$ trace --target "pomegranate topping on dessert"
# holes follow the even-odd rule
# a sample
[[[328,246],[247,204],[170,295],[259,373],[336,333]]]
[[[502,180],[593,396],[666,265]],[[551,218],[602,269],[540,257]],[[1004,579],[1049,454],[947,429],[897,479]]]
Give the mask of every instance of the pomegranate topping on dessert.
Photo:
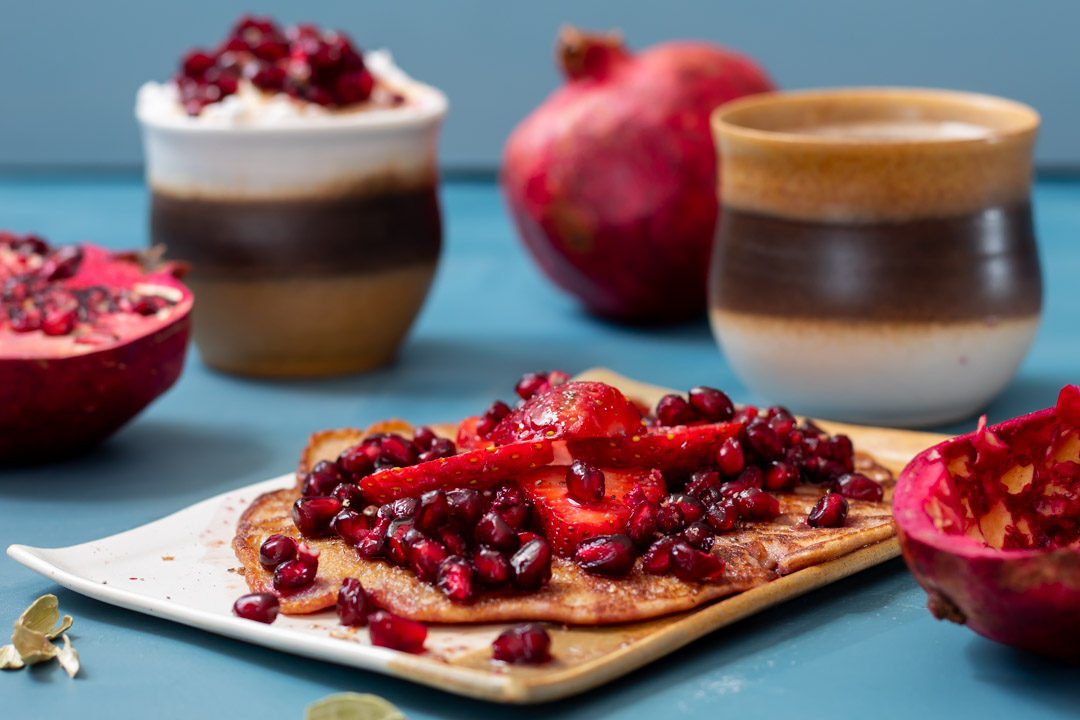
[[[810,421],[799,422],[783,408],[737,410],[722,391],[700,385],[685,395],[667,394],[648,418],[616,388],[602,383],[569,381],[562,372],[524,374],[514,388],[521,401],[515,409],[498,400],[456,428],[457,444],[430,427],[370,434],[332,459],[306,464],[298,482],[302,493],[292,506],[293,523],[301,536],[314,539],[330,537],[354,549],[358,558],[404,568],[456,605],[550,590],[554,563],[612,581],[644,574],[670,576],[687,583],[725,583],[733,549],[720,538],[765,522],[781,528],[796,524],[793,507],[804,517],[817,492],[821,497],[801,527],[832,528],[844,526],[848,500],[877,503],[884,495],[883,485],[856,471],[852,443],[842,436],[829,436]],[[370,622],[373,642],[414,652],[423,647],[424,627],[388,613],[372,612],[378,593],[370,595],[351,577],[342,584],[337,601],[343,624]],[[263,541],[259,561],[273,573],[273,587],[282,594],[311,586],[319,560],[307,546],[278,534]],[[549,638],[539,626],[521,626],[503,634],[495,643],[495,657],[512,663],[546,660]]]
[[[542,664],[551,660],[550,647],[551,642],[549,634],[541,625],[534,623],[527,623],[513,626],[502,632],[492,643],[494,660],[515,664]]]
[[[233,606],[233,613],[240,617],[268,624],[273,622],[279,613],[279,602],[276,596],[270,593],[254,593],[245,595],[237,599]]]
[[[0,461],[29,461],[77,452],[105,438],[170,386],[182,370],[192,300],[190,292],[176,280],[186,269],[178,264],[158,264],[156,253],[114,253],[90,244],[55,247],[36,235],[0,232]]]
[[[188,52],[182,59],[175,79],[181,104],[189,115],[196,116],[208,105],[238,92],[242,83],[249,83],[257,90],[268,93],[284,93],[297,100],[335,108],[348,107],[371,100],[379,81],[365,66],[362,54],[345,33],[322,30],[312,24],[298,24],[282,29],[271,18],[243,16],[233,27],[226,39],[213,51],[197,49]],[[400,104],[404,98],[391,90],[384,95],[388,104]]]

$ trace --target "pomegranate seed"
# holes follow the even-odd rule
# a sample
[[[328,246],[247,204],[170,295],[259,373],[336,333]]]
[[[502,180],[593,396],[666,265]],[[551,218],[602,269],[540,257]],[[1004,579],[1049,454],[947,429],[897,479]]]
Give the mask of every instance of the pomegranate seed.
[[[438,438],[430,449],[423,452],[418,456],[418,462],[428,462],[435,460],[452,456],[456,454],[456,448],[453,442],[444,438]]]
[[[691,474],[686,486],[686,492],[700,499],[706,490],[711,489],[718,489],[721,484],[720,474],[715,471],[696,471]]]
[[[859,473],[845,473],[836,480],[836,491],[845,498],[874,502],[881,502],[884,495],[884,489],[881,484]]]
[[[349,105],[367,100],[370,96],[375,84],[373,75],[365,69],[359,69],[340,73],[334,83],[334,93],[337,104],[342,105]]]
[[[529,531],[518,531],[518,536],[521,546],[533,539],[539,538],[543,539],[545,537],[539,534]]]
[[[779,407],[769,408],[768,414],[769,420],[769,426],[781,440],[788,440],[795,429],[797,424],[796,420],[786,409]]]
[[[409,556],[410,566],[419,577],[428,582],[435,582],[440,564],[448,557],[447,549],[440,543],[423,536],[409,547]]]
[[[292,518],[295,525],[303,535],[310,537],[316,537],[329,534],[331,530],[330,526],[332,519],[342,510],[342,502],[334,497],[300,497],[294,504],[292,510]]]
[[[484,502],[480,493],[471,489],[455,489],[447,492],[446,497],[450,511],[450,516],[464,527],[469,528],[474,527],[484,511]]]
[[[384,647],[415,654],[423,652],[428,629],[421,623],[404,618],[384,610],[378,610],[368,616],[370,637],[373,645]]]
[[[535,623],[516,625],[502,632],[493,642],[493,660],[515,664],[541,664],[547,662],[551,659],[550,650],[550,636],[543,627]]]
[[[301,563],[312,568],[317,568],[321,552],[305,543],[301,542],[297,544],[297,555],[296,560]]]
[[[749,488],[750,486],[738,480],[723,483],[720,487],[721,495],[725,498],[733,498],[743,491]]]
[[[331,496],[339,500],[345,508],[362,509],[364,505],[364,501],[361,488],[357,485],[349,482],[338,484],[332,491]]]
[[[374,525],[356,546],[357,552],[363,557],[370,558],[378,556],[384,549],[389,528],[391,522],[391,518],[379,517]]]
[[[547,373],[525,373],[520,379],[515,386],[515,392],[522,400],[528,400],[534,395],[548,385]]]
[[[424,535],[415,529],[411,519],[398,519],[391,522],[386,535],[385,555],[394,563],[403,566],[408,564],[411,546]]]
[[[416,516],[416,526],[421,531],[434,534],[450,517],[450,507],[445,493],[441,490],[433,490],[423,494],[420,499],[419,509]]]
[[[418,452],[422,452],[431,448],[438,438],[432,429],[426,426],[422,426],[414,431],[413,438],[413,445]]]
[[[447,558],[440,565],[437,572],[436,585],[450,600],[457,602],[469,602],[475,598],[475,594],[473,582],[473,568],[465,558],[455,555]]]
[[[675,533],[681,530],[685,523],[681,508],[676,504],[668,504],[660,507],[657,513],[657,527],[658,531],[664,534],[670,534]]]
[[[511,572],[510,563],[506,556],[491,548],[482,547],[477,549],[473,556],[473,564],[477,580],[484,585],[491,587],[498,587],[507,583],[510,578]]]
[[[745,462],[743,450],[740,441],[736,438],[732,437],[725,440],[721,445],[716,454],[716,461],[720,472],[727,476],[733,476],[739,473],[743,469]]]
[[[412,442],[398,435],[389,435],[381,439],[379,459],[398,467],[415,465],[418,459],[418,454]]]
[[[745,431],[747,442],[756,455],[767,460],[779,459],[782,455],[784,449],[782,440],[770,426],[767,420],[758,417],[747,425]]]
[[[500,514],[494,510],[490,510],[482,515],[476,526],[475,535],[477,542],[503,552],[512,552],[518,549],[519,539],[514,529],[510,527]]]
[[[719,501],[710,506],[705,517],[707,523],[717,532],[726,532],[732,530],[739,518],[739,514],[738,507],[734,499],[728,498]]]
[[[754,465],[744,467],[744,470],[738,475],[737,480],[747,487],[762,488],[764,484],[764,475],[760,467]]]
[[[497,400],[485,411],[477,425],[476,430],[478,435],[484,437],[488,436],[501,421],[512,411],[506,403]]]
[[[706,488],[698,497],[707,508],[723,499],[723,496],[719,488]]]
[[[520,589],[530,591],[540,589],[550,578],[552,553],[550,544],[542,538],[534,538],[517,550],[510,559],[515,584]]]
[[[684,494],[670,494],[664,499],[662,507],[669,505],[674,505],[678,506],[684,524],[690,524],[700,519],[705,513],[706,508],[700,500],[690,495]]]
[[[45,312],[41,325],[41,329],[46,335],[55,336],[60,336],[67,335],[74,331],[77,321],[77,311],[74,307],[69,309],[59,309]]]
[[[361,513],[353,509],[345,507],[331,520],[330,529],[348,544],[355,547],[367,534],[370,528],[369,520]]]
[[[421,507],[421,499],[414,497],[406,497],[395,500],[388,504],[387,515],[392,519],[416,518]]]
[[[657,404],[655,413],[660,425],[668,427],[687,424],[698,421],[700,419],[697,413],[687,400],[680,395],[670,394],[663,397]]]
[[[278,534],[274,534],[265,539],[260,547],[259,558],[261,565],[268,570],[272,570],[284,562],[296,558],[297,544],[293,538]]]
[[[572,500],[582,504],[594,504],[599,502],[603,499],[605,490],[605,478],[603,472],[596,468],[581,461],[575,460],[566,472],[566,482],[568,494]]]
[[[714,542],[715,536],[713,530],[705,522],[699,521],[689,525],[686,529],[683,530],[682,537],[691,545],[697,549],[706,552],[710,550]]]
[[[689,403],[697,414],[707,422],[718,422],[730,420],[734,413],[734,405],[728,396],[723,392],[717,389],[705,386],[698,386],[691,389],[688,394]]]
[[[453,528],[443,527],[437,534],[437,538],[447,549],[450,554],[455,555],[465,555],[469,548],[468,543],[464,535]]]
[[[764,474],[762,487],[766,490],[773,491],[790,491],[794,488],[799,478],[799,472],[795,467],[788,463],[781,461],[775,461],[770,463]]]
[[[589,573],[611,577],[625,577],[633,567],[636,554],[634,544],[628,536],[623,534],[593,536],[581,542],[575,552],[574,559],[577,564]]]
[[[378,445],[369,441],[365,441],[342,452],[338,459],[337,463],[340,469],[357,480],[371,473],[374,469],[374,465],[378,455]]]
[[[359,580],[352,578],[345,578],[338,593],[336,609],[341,624],[348,626],[362,626],[366,624],[373,607],[371,600]]]
[[[285,561],[274,570],[273,577],[273,587],[280,592],[294,591],[311,585],[315,580],[317,568],[297,558],[292,560]]]
[[[739,493],[736,497],[740,517],[748,521],[770,521],[776,518],[780,512],[779,503],[775,497],[756,488],[751,487]]]
[[[822,448],[827,458],[833,460],[838,463],[843,467],[845,472],[852,472],[854,465],[854,451],[852,442],[848,436],[844,435],[836,435],[823,443]]]
[[[279,614],[279,602],[277,597],[269,593],[254,593],[242,596],[236,600],[233,606],[233,612],[239,617],[268,624],[273,622]]]
[[[251,79],[252,84],[259,89],[267,91],[278,91],[282,90],[287,76],[285,69],[277,65],[262,65]]]
[[[658,529],[657,520],[659,509],[658,505],[645,501],[632,510],[627,522],[626,533],[635,544],[640,547],[646,547],[651,544]]]
[[[732,422],[742,424],[746,424],[758,417],[758,409],[752,405],[747,405],[737,409],[732,418]]]
[[[848,504],[844,497],[837,493],[828,492],[817,501],[809,513],[807,519],[809,525],[816,528],[839,527],[844,525],[848,510]]]
[[[667,574],[672,566],[672,549],[679,540],[674,535],[661,538],[651,545],[642,556],[642,568],[644,572],[651,574]]]
[[[324,460],[315,464],[310,473],[305,476],[302,493],[306,496],[329,496],[336,487],[344,481],[337,464],[329,461]]]
[[[677,578],[684,581],[717,580],[721,579],[725,566],[724,559],[696,549],[685,542],[676,542],[671,549],[672,567]]]

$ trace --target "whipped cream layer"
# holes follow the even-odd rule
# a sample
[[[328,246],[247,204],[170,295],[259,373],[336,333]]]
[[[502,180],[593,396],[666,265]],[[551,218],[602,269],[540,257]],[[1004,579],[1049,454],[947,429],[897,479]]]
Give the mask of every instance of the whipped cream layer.
[[[153,190],[183,197],[263,199],[320,197],[374,193],[387,189],[435,183],[437,132],[449,104],[441,91],[412,79],[394,63],[389,51],[377,51],[364,54],[365,65],[377,78],[405,98],[404,104],[393,106],[365,103],[352,108],[334,109],[292,98],[283,93],[263,93],[244,80],[237,93],[207,106],[198,116],[188,116],[180,104],[175,83],[145,83],[138,92],[135,113],[142,127],[147,180]]]

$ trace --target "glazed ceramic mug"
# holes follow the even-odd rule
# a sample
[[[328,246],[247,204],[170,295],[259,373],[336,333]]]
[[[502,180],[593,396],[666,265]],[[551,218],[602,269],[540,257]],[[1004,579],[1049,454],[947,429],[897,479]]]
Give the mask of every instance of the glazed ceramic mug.
[[[710,272],[710,322],[733,371],[752,389],[771,400],[817,416],[857,422],[913,426],[943,423],[972,415],[1008,384],[1033,340],[1040,317],[1042,286],[1031,213],[1032,151],[1039,124],[1037,112],[1023,104],[991,96],[938,90],[871,88],[776,93],[739,100],[716,111],[711,121],[721,161],[721,212]]]

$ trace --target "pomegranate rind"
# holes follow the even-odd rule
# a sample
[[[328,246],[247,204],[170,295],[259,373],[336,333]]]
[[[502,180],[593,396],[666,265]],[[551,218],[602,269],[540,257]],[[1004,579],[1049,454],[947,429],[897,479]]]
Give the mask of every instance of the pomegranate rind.
[[[157,286],[174,292],[177,302],[150,319],[142,318],[134,333],[89,349],[76,348],[71,337],[46,337],[38,331],[17,337],[7,332],[0,343],[0,463],[42,462],[74,454],[96,445],[115,432],[174,384],[182,372],[190,330],[190,311],[194,300],[190,291],[173,276],[181,269],[171,264],[147,271],[138,255],[116,255],[96,246],[83,244],[84,260],[77,275],[64,283],[72,288],[106,283],[113,287]]]
[[[963,453],[972,454],[994,450],[996,437],[1020,434],[1026,439],[1047,442],[1058,431],[1080,432],[1071,418],[1076,414],[1076,404],[1062,401],[1057,408],[1048,408],[987,427],[980,423],[980,429],[938,444],[917,455],[899,475],[893,498],[893,510],[904,559],[918,582],[929,595],[928,605],[936,617],[962,623],[986,638],[1030,651],[1074,662],[1080,661],[1080,549],[1075,542],[1062,547],[1028,548],[996,548],[981,539],[959,531],[960,517],[950,517],[935,498],[956,498],[962,483],[998,482],[968,468],[967,476],[950,470],[948,459]],[[1007,446],[1001,452],[1012,453],[1015,449]],[[1077,395],[1062,393],[1066,399]]]

